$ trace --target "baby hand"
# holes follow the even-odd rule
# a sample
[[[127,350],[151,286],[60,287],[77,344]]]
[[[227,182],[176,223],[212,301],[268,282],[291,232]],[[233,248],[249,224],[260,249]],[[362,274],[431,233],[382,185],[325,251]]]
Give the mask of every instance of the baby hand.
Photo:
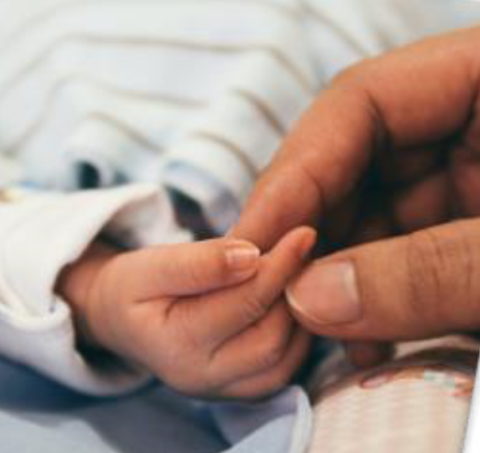
[[[308,336],[294,323],[285,304],[277,301],[288,281],[301,267],[304,255],[310,250],[315,240],[315,233],[307,228],[299,228],[286,236],[269,254],[260,257],[258,249],[248,242],[225,238],[190,244],[159,246],[137,251],[117,254],[101,250],[96,252],[94,261],[81,262],[68,272],[61,287],[62,293],[66,294],[87,337],[90,342],[146,367],[168,385],[186,394],[207,397],[254,398],[277,390],[286,384],[301,363],[308,348]],[[81,295],[72,290],[76,285],[74,276],[79,277],[83,271],[83,288],[89,279],[88,291]]]

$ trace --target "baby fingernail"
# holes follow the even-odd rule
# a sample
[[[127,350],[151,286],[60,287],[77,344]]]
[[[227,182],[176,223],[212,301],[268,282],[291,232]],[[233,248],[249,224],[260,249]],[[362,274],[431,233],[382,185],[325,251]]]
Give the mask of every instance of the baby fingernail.
[[[254,268],[260,256],[260,251],[257,247],[250,243],[245,241],[235,241],[228,245],[226,251],[227,262],[230,269],[236,272],[240,272],[247,271]]]
[[[362,317],[362,309],[357,285],[355,269],[351,262],[334,262],[326,264],[313,264],[302,273],[288,288],[287,295],[292,308],[314,322],[320,324],[331,325],[356,322]]]

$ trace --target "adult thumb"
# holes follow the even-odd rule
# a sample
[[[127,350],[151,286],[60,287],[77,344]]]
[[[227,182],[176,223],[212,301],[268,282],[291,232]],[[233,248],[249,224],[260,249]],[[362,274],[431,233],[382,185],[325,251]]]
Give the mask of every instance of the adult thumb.
[[[480,220],[463,220],[420,231],[409,235],[356,247],[313,262],[288,286],[287,295],[292,312],[306,328],[314,333],[345,339],[374,340],[403,340],[425,338],[455,331],[468,331],[480,328]]]

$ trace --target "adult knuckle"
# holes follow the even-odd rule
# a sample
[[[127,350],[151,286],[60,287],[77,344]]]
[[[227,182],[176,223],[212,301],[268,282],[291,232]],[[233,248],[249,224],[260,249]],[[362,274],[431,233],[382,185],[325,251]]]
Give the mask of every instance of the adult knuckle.
[[[448,256],[441,236],[433,229],[427,229],[412,234],[408,237],[407,250],[407,277],[409,288],[409,296],[406,301],[409,309],[408,314],[413,318],[417,318],[420,313],[422,319],[432,325],[438,325],[446,316],[443,309],[445,305],[444,301],[450,284]]]
[[[480,295],[480,279],[478,278],[480,273],[480,241],[477,234],[472,235],[470,230],[467,226],[467,222],[457,222],[457,236],[459,244],[459,253],[458,264],[454,265],[456,273],[455,280],[459,286],[459,291],[465,304],[469,308],[468,312],[474,314],[476,324],[480,315],[480,311],[478,303],[478,299]],[[475,220],[474,228],[477,229],[480,227],[480,222]]]
[[[477,233],[479,224],[478,220],[461,220],[450,224],[449,228],[443,232],[440,240],[433,230],[430,236],[432,242],[436,242],[437,254],[432,257],[437,268],[438,290],[435,302],[438,322],[445,328],[452,328],[456,326],[467,327],[478,327],[480,312],[478,305],[478,299],[480,295],[480,281],[477,276],[480,269],[480,257],[478,253],[480,246],[480,239]],[[452,309],[452,300],[456,302],[456,307]]]

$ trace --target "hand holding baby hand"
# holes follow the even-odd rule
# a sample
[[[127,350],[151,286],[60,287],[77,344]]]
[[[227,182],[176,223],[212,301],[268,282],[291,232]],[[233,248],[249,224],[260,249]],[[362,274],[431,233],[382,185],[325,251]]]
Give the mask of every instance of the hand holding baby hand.
[[[268,255],[260,257],[257,249],[248,242],[231,239],[220,239],[192,244],[159,246],[143,250],[114,255],[101,253],[100,262],[90,281],[89,290],[81,304],[71,303],[78,318],[82,320],[89,339],[95,344],[142,365],[149,369],[168,385],[186,394],[207,397],[255,398],[279,389],[293,376],[308,349],[308,335],[297,327],[289,314],[285,304],[275,302],[292,276],[299,271],[303,257],[311,248],[315,239],[315,233],[307,228],[299,228],[285,237]]]

